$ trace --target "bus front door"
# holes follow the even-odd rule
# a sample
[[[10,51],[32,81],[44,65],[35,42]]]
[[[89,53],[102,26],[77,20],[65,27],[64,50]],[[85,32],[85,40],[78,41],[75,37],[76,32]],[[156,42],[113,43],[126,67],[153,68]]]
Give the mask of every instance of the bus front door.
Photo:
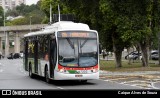
[[[34,50],[34,63],[35,73],[39,74],[38,73],[38,41],[35,41]]]
[[[50,56],[49,55],[50,59],[50,61],[49,59],[50,63],[50,74],[53,79],[54,77],[54,70],[56,65],[57,57],[57,50],[56,41],[57,40],[54,39],[50,40],[50,46],[49,44],[50,48],[50,52],[49,50],[50,54],[49,52]]]

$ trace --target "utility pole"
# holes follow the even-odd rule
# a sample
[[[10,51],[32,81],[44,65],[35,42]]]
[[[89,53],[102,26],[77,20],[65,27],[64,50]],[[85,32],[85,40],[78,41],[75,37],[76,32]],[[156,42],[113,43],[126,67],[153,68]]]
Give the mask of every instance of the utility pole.
[[[5,55],[6,57],[9,53],[9,41],[8,43],[9,39],[8,38],[8,34],[5,29],[6,29],[5,26],[6,28],[5,21],[5,6],[4,9],[4,31],[5,43]]]
[[[52,23],[52,6],[50,2],[50,26]]]
[[[32,31],[31,28],[31,23],[32,21],[31,20],[32,16],[30,16],[30,33]]]
[[[159,66],[160,64],[160,31],[158,34],[158,56]]]

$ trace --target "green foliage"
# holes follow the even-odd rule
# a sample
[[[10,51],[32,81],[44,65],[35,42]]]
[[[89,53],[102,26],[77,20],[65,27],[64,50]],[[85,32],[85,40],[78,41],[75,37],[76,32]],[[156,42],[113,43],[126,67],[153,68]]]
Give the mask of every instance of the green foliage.
[[[27,5],[21,4],[21,5],[16,7],[15,9],[11,10],[8,11],[6,15],[7,16],[15,16],[13,17],[20,16],[24,16],[24,18],[16,19],[12,21],[9,21],[5,24],[8,25],[28,25],[30,24],[30,20],[31,20],[31,24],[41,24],[45,16],[45,15],[40,9],[40,3],[39,1],[37,5],[33,5],[35,4],[29,6]]]
[[[42,21],[42,24],[47,24],[49,22],[49,18],[45,17]]]
[[[145,54],[148,54],[146,50],[149,44],[153,39],[153,38],[157,39],[155,36],[158,30],[155,30],[155,28],[159,27],[159,17],[156,17],[160,15],[159,12],[160,10],[158,10],[160,5],[160,0],[117,0],[101,0],[100,3],[100,8],[104,16],[103,20],[104,20],[105,29],[107,30],[105,31],[111,30],[112,34],[115,34],[111,36],[111,34],[105,34],[110,36],[113,38],[117,48],[119,48],[119,45],[121,45],[121,48],[125,47],[135,43],[139,43],[139,44],[143,51],[141,51]],[[145,57],[147,60],[147,55],[145,55],[144,59]],[[105,27],[105,26],[108,26],[108,27]],[[147,63],[148,62],[144,63],[147,64]]]
[[[24,16],[29,13],[35,10],[39,10],[38,6],[33,4],[34,5],[29,6],[29,5],[20,4],[22,5],[16,7],[17,12],[19,13],[23,16]]]
[[[48,18],[50,17],[50,3],[52,6],[52,13],[54,14],[58,14],[58,3],[60,7],[61,14],[64,13],[62,14],[68,13],[68,9],[67,8],[64,4],[64,3],[59,0],[40,0],[40,4],[41,10],[45,13]],[[45,19],[48,20],[49,20],[50,19]],[[48,22],[49,22],[50,21],[48,21]]]
[[[50,3],[52,4],[54,13],[58,13],[57,10],[57,5],[60,4],[61,9],[61,13],[72,13],[75,15],[78,22],[82,22],[87,24],[92,28],[90,29],[94,29],[98,30],[100,38],[100,41],[105,49],[108,51],[113,51],[118,54],[125,48],[123,47],[129,47],[138,43],[139,43],[140,46],[143,46],[143,48],[147,48],[147,45],[149,45],[149,42],[153,41],[155,39],[157,39],[157,32],[159,31],[160,9],[160,0],[62,0],[41,0],[41,8],[49,18],[49,7]],[[145,52],[147,51],[142,51]]]
[[[146,68],[142,67],[142,66],[141,62],[132,63],[132,65],[130,65],[129,66],[128,61],[122,61],[123,68],[118,69],[120,68],[115,68],[115,61],[112,61],[100,60],[100,69],[102,70],[109,71],[113,71],[111,72],[115,71],[116,73],[116,71],[121,72],[127,72],[142,71],[159,71],[160,69],[160,67],[156,64],[155,63],[154,65],[155,61],[150,61],[150,62],[149,66],[151,67],[144,67]]]
[[[3,13],[3,9],[0,5],[0,26],[3,26],[4,14]]]
[[[12,25],[23,25],[28,24],[27,19],[25,18],[18,18],[20,19],[16,19],[11,22]]]

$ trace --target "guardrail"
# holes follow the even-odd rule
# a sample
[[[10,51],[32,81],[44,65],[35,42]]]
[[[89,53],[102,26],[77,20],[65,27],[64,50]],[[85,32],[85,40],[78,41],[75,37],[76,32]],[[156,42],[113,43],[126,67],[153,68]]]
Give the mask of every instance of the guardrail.
[[[34,25],[24,25],[10,26],[0,27],[0,32],[4,32],[4,30],[7,31],[30,31],[31,28],[33,31],[42,29],[44,27],[48,25],[49,24],[36,24]]]

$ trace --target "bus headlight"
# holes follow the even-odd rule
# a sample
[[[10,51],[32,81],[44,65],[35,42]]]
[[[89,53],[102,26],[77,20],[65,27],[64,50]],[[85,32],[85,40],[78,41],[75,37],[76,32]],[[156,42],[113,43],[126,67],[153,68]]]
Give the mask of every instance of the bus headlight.
[[[68,71],[64,69],[60,69],[59,72],[62,73],[68,73]]]
[[[98,72],[98,70],[96,69],[92,69],[91,72],[94,73]]]
[[[64,71],[64,69],[60,69],[59,72],[63,73]]]

